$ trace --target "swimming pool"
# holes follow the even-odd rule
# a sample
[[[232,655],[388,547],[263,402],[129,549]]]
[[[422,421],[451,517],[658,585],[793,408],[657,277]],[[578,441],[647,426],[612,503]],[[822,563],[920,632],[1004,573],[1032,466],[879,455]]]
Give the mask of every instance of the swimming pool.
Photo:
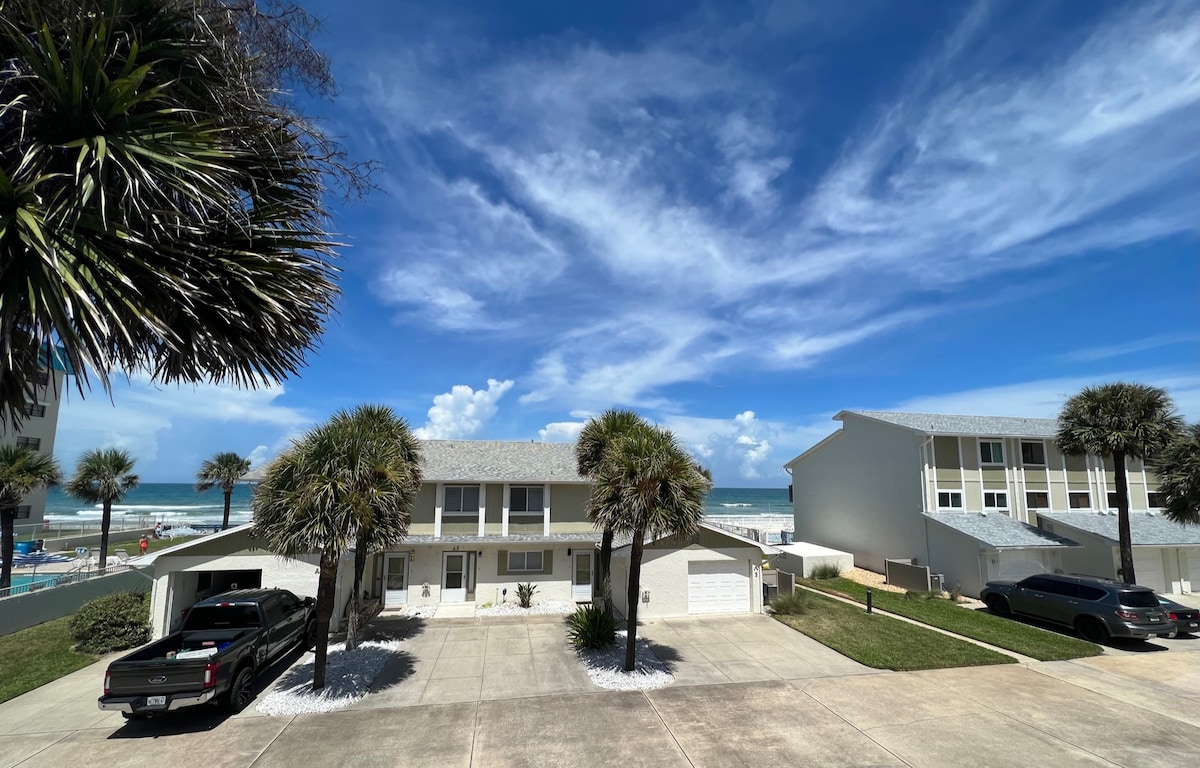
[[[14,587],[27,585],[35,582],[46,582],[51,581],[62,574],[43,574],[39,575],[31,574],[19,574],[13,573],[11,585]]]

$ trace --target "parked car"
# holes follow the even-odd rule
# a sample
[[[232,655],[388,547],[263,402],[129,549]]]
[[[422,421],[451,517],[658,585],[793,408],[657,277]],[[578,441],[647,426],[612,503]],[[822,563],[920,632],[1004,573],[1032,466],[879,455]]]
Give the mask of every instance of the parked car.
[[[137,718],[212,702],[231,713],[242,710],[252,699],[254,679],[276,659],[301,643],[310,648],[317,641],[313,598],[302,599],[283,589],[245,589],[228,592],[200,601],[189,610],[181,630],[111,663],[105,675],[103,695],[97,700],[100,710],[120,711],[127,718]]]
[[[1181,605],[1160,595],[1156,595],[1159,603],[1166,611],[1168,620],[1173,622],[1178,633],[1200,633],[1200,610]]]
[[[1082,576],[1058,574],[1040,574],[1017,581],[995,581],[987,583],[981,593],[981,599],[993,613],[1000,615],[1019,614],[1074,628],[1082,637],[1093,642],[1103,642],[1111,638],[1143,639],[1172,636],[1177,631],[1152,589],[1111,580]]]

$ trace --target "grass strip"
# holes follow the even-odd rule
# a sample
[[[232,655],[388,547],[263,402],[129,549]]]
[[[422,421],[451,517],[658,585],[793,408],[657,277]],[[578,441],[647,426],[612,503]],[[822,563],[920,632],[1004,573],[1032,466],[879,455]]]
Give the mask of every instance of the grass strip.
[[[1014,659],[985,648],[879,614],[869,615],[861,608],[821,596],[809,594],[803,614],[778,614],[774,617],[781,622],[844,655],[869,667],[902,671],[1012,663]]]
[[[0,702],[6,701],[60,678],[95,662],[98,657],[72,650],[74,644],[69,631],[70,617],[64,617],[0,637]]]
[[[1043,661],[1071,659],[1099,655],[1103,650],[1092,643],[984,612],[968,609],[941,598],[909,599],[904,594],[875,589],[872,601],[876,607],[929,625]],[[867,586],[841,577],[833,579],[797,579],[798,583],[865,603]]]

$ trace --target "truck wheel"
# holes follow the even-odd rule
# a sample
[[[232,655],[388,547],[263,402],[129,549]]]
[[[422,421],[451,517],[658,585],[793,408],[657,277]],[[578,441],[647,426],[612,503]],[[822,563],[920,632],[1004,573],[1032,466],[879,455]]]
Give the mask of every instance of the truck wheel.
[[[1090,642],[1097,643],[1103,643],[1109,639],[1108,631],[1102,621],[1092,617],[1079,617],[1075,623],[1075,628],[1082,638]]]
[[[253,698],[254,673],[249,665],[240,668],[235,676],[230,689],[223,700],[223,709],[230,714],[235,714],[242,711],[250,702]]]
[[[314,649],[317,642],[317,626],[315,621],[309,623],[304,634],[302,642],[304,645],[304,650],[307,651]]]

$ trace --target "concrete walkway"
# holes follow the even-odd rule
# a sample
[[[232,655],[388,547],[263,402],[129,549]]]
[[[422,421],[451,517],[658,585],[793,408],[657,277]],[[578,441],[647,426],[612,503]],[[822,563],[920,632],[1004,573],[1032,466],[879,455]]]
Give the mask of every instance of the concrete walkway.
[[[570,764],[640,766],[822,765],[999,766],[1037,765],[1166,766],[1192,764],[1200,737],[1200,652],[1102,657],[1076,661],[939,670],[911,673],[865,672],[849,665],[839,674],[828,649],[808,655],[807,644],[791,645],[787,628],[764,617],[656,621],[645,626],[646,637],[676,653],[677,684],[651,692],[568,691],[538,694],[536,687],[556,673],[537,664],[541,656],[561,659],[562,627],[546,621],[480,625],[481,619],[426,623],[401,643],[415,666],[433,665],[413,703],[397,693],[418,674],[398,669],[354,709],[323,715],[266,717],[251,710],[228,720],[208,713],[129,723],[94,709],[104,667],[98,664],[0,706],[0,766],[140,766],[203,765],[207,768],[329,766],[557,766]],[[460,701],[421,703],[435,680],[469,679],[433,675],[439,667],[452,674],[457,664],[482,664],[478,691]],[[750,659],[778,675],[802,674],[795,678],[704,684],[704,675],[763,674],[729,649],[776,657]],[[533,663],[533,683],[521,689],[512,675],[487,660],[526,657]],[[507,679],[514,686],[483,695],[485,679]],[[562,686],[583,685],[570,670],[562,669]]]

